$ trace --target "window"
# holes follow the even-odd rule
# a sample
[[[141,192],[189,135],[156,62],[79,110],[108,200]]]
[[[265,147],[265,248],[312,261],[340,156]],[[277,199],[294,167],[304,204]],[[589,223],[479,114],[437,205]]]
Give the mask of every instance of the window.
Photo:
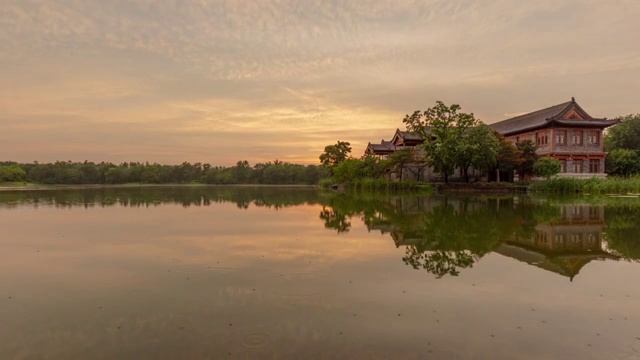
[[[581,243],[583,240],[583,234],[581,233],[576,233],[571,235],[571,241],[574,243]]]
[[[575,173],[582,173],[583,171],[583,160],[573,160],[574,172]]]
[[[587,143],[590,145],[599,145],[599,132],[595,131],[589,133],[587,139]]]
[[[554,237],[554,241],[556,245],[558,244],[562,244],[566,242],[566,234],[555,234]]]
[[[558,145],[566,145],[566,131],[560,130],[556,130],[555,133],[555,144]]]
[[[599,160],[595,159],[591,159],[589,162],[589,172],[592,173],[598,173],[599,171]]]
[[[567,160],[563,159],[560,160],[561,164],[561,173],[566,173],[567,171]]]
[[[537,135],[537,142],[536,140],[537,145],[547,145],[548,143],[548,136],[546,132],[539,132],[535,135]]]
[[[572,218],[575,219],[581,219],[582,217],[582,207],[580,206],[573,206],[572,209]]]
[[[516,144],[520,142],[519,140],[519,136],[516,136],[515,140]]]
[[[582,145],[582,142],[583,132],[579,130],[573,132],[572,143],[572,145]]]

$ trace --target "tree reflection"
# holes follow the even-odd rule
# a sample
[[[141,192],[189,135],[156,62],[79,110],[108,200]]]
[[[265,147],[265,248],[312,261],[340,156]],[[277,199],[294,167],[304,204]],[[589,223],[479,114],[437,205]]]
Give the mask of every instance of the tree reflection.
[[[402,259],[404,263],[411,266],[415,269],[424,269],[433,274],[439,279],[445,275],[458,276],[460,273],[460,269],[471,267],[479,258],[478,256],[465,250],[451,251],[438,250],[431,252],[420,252],[416,246],[410,246],[405,249],[405,255]]]
[[[290,188],[276,188],[241,186],[243,187],[224,186],[122,186],[120,187],[94,187],[73,189],[19,191],[0,191],[0,208],[8,208],[27,205],[40,206],[52,206],[61,208],[76,207],[108,207],[112,206],[133,207],[143,207],[174,204],[179,204],[184,207],[199,206],[209,206],[215,203],[235,203],[239,209],[247,209],[252,206],[278,209],[284,207],[320,203],[324,202],[325,197],[313,188],[298,188],[294,191]]]
[[[320,219],[324,220],[324,224],[325,228],[332,229],[336,230],[339,233],[344,233],[349,231],[351,227],[351,223],[347,219],[346,215],[334,210],[333,208],[324,206],[320,214]]]

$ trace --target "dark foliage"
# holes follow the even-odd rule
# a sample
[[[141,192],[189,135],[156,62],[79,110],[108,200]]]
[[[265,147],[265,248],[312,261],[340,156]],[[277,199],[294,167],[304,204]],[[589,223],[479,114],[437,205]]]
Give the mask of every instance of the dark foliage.
[[[275,162],[261,163],[251,167],[247,161],[239,161],[235,166],[229,167],[198,163],[193,164],[186,162],[179,165],[166,165],[135,162],[123,163],[119,165],[103,162],[99,163],[87,162],[67,162],[19,164],[12,162],[0,162],[0,181],[26,181],[43,184],[119,184],[132,183],[165,184],[203,183],[214,184],[317,184],[319,180],[327,176],[327,171],[323,166],[290,164],[276,160]]]

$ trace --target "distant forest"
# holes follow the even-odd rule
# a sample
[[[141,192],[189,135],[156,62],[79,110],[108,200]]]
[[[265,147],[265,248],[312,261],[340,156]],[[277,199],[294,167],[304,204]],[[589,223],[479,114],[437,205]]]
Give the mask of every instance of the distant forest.
[[[229,167],[198,163],[193,164],[186,162],[179,165],[166,165],[135,162],[127,162],[117,165],[106,162],[96,163],[87,161],[83,162],[60,161],[53,163],[32,163],[0,162],[0,182],[30,182],[44,184],[123,184],[128,183],[173,184],[198,183],[211,184],[316,184],[322,179],[330,175],[327,169],[322,166],[293,164],[276,160],[274,162],[260,163],[251,166],[248,161],[238,161],[236,165]]]

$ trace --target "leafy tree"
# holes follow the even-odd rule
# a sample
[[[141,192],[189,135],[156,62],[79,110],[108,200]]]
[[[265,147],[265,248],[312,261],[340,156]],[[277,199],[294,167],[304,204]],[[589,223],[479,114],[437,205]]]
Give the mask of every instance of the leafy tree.
[[[363,160],[362,176],[365,178],[373,178],[371,179],[381,178],[384,174],[387,167],[387,160],[382,160],[376,156],[366,156]]]
[[[349,182],[357,179],[362,178],[362,171],[364,166],[364,162],[360,160],[356,159],[346,159],[334,168],[333,171],[334,177],[337,182],[342,183]]]
[[[352,149],[349,142],[338,141],[335,145],[329,145],[324,148],[324,153],[320,155],[319,159],[321,163],[325,166],[330,167],[334,167],[346,160],[348,156]]]
[[[628,176],[640,173],[640,156],[632,150],[619,148],[611,151],[607,156],[605,164],[607,169],[607,173],[611,175]]]
[[[463,132],[456,146],[456,164],[462,171],[466,182],[469,182],[468,168],[471,166],[480,171],[487,171],[496,166],[496,159],[500,146],[499,140],[495,137],[491,128],[481,123],[478,125],[466,128]]]
[[[416,161],[414,156],[413,149],[406,148],[396,151],[390,155],[386,162],[387,168],[398,174],[399,174],[399,181],[403,180],[402,176],[405,165],[412,163]],[[419,171],[420,170],[416,171],[410,168],[406,168],[410,171],[416,176],[419,176]]]
[[[537,146],[530,140],[525,140],[527,141],[520,142],[516,144],[517,150],[521,152],[523,161],[518,165],[516,167],[521,180],[525,180],[530,178],[534,173],[534,165],[539,157],[536,152]]]
[[[559,160],[548,157],[542,157],[535,162],[533,167],[534,175],[541,176],[547,179],[547,180],[556,175],[561,171],[561,163]]]
[[[472,113],[470,114],[459,112],[462,106],[455,104],[448,106],[441,101],[437,101],[435,106],[424,111],[425,112],[416,111],[411,115],[406,115],[402,122],[406,124],[408,130],[417,134],[424,140],[425,154],[429,160],[435,171],[443,173],[444,181],[448,182],[449,175],[453,173],[455,167],[459,164],[460,158],[458,154],[459,149],[458,146],[466,129],[478,124],[477,121]]]
[[[522,165],[525,161],[523,154],[524,152],[520,150],[509,140],[501,134],[497,132],[494,132],[494,135],[498,138],[499,142],[499,148],[498,153],[496,159],[497,160],[496,165],[497,169],[504,172],[511,172],[515,169]]]
[[[236,165],[233,169],[233,174],[235,181],[233,182],[242,183],[249,183],[250,178],[252,170],[248,161],[244,160],[245,161],[238,161]]]
[[[0,166],[0,182],[9,182],[26,181],[26,173],[19,165],[15,164],[14,165]]]
[[[161,170],[161,166],[159,165],[153,165],[149,166],[145,166],[142,173],[140,177],[140,181],[143,183],[161,183],[161,176],[160,178]]]
[[[618,149],[626,149],[635,151],[640,156],[640,114],[631,114],[622,118],[620,123],[608,129],[604,139],[605,151],[612,151]]]

